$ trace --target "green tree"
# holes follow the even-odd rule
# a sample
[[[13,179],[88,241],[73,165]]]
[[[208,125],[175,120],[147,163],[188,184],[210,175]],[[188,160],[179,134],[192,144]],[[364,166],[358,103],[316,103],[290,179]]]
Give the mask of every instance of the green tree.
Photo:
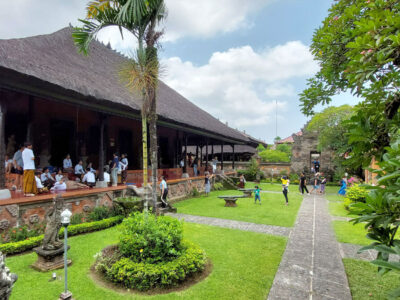
[[[265,150],[267,149],[261,144],[260,143],[257,147],[257,151],[260,152],[264,151]]]
[[[279,144],[276,146],[276,150],[279,151],[286,153],[289,157],[290,155],[291,157],[292,147],[291,145],[287,143],[282,143],[284,144]]]
[[[127,86],[140,95],[143,100],[141,112],[142,118],[143,165],[143,185],[147,186],[147,123],[149,124],[150,146],[152,173],[152,197],[154,208],[157,200],[157,135],[156,92],[158,83],[159,65],[157,50],[157,42],[163,33],[155,28],[166,15],[165,5],[163,0],[96,0],[88,3],[86,19],[80,21],[83,26],[74,28],[72,36],[79,51],[87,55],[90,43],[95,39],[100,30],[106,27],[113,26],[117,26],[120,30],[123,39],[123,29],[127,30],[137,38],[138,46],[135,52],[135,57],[130,59],[129,63],[121,72],[121,77],[127,84]]]
[[[290,159],[289,154],[278,150],[268,150],[268,149],[258,153],[261,158],[263,162],[290,162]]]
[[[350,133],[349,142],[353,150],[351,154],[353,160],[361,164],[368,164],[372,155],[380,157],[400,123],[398,111],[400,104],[400,75],[399,71],[400,61],[400,2],[396,0],[338,0],[330,8],[328,16],[314,34],[311,50],[320,65],[320,70],[313,78],[309,79],[308,87],[300,96],[302,112],[307,115],[312,115],[316,106],[320,104],[329,104],[333,95],[349,90],[363,101],[356,108],[356,113],[352,116],[347,124]]]

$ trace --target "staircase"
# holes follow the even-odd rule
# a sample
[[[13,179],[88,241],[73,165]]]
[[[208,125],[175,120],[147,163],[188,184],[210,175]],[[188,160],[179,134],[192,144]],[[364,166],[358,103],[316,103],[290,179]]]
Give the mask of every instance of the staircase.
[[[217,179],[218,177],[220,181],[224,182],[228,185],[234,189],[238,189],[238,187],[233,180],[229,177],[223,174],[219,174],[215,175]]]

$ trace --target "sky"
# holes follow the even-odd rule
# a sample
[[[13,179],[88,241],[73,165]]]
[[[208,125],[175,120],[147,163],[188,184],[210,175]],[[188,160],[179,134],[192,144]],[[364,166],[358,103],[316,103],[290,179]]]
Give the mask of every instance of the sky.
[[[164,32],[159,53],[163,70],[162,80],[191,101],[230,126],[270,143],[277,135],[284,138],[300,130],[308,120],[300,111],[298,94],[306,88],[306,80],[320,69],[309,51],[313,33],[325,17],[334,0],[165,0],[169,15],[162,25]],[[71,24],[79,25],[78,19],[85,17],[85,0],[15,0],[0,2],[0,39],[18,38],[41,34],[51,33]],[[129,55],[136,45],[134,38],[125,33],[123,41],[118,30],[114,28],[108,28],[101,32],[98,37],[104,43],[110,42],[113,48]],[[356,104],[358,100],[348,93],[334,97],[332,105]]]

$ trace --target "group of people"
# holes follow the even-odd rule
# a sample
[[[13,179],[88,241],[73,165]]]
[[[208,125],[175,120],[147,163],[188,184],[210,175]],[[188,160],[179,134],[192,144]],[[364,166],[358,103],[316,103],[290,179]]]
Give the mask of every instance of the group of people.
[[[312,187],[311,191],[309,192],[307,188],[307,181],[306,177],[304,173],[301,173],[300,177],[300,181],[299,190],[303,195],[305,191],[308,195],[309,195],[314,192],[320,194],[324,194],[327,181],[327,177],[324,177],[323,173],[318,172],[314,174],[314,176],[311,181]]]
[[[195,156],[194,158],[193,154],[189,153],[186,157],[187,166],[193,168],[194,176],[196,176],[200,175],[199,166],[199,162],[200,160]],[[213,157],[215,158],[211,160],[212,173],[215,174],[217,167],[218,162],[218,158],[217,157]],[[185,162],[185,158],[183,157],[180,162],[179,165],[179,167],[184,168]],[[208,166],[206,166],[205,174],[206,172],[210,173],[208,169]]]

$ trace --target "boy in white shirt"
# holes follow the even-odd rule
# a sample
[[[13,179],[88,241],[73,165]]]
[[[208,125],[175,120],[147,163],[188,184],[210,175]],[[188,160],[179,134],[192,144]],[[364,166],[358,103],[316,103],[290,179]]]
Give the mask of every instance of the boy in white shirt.
[[[86,183],[91,188],[95,186],[96,183],[95,174],[89,170],[91,169],[89,168],[86,169],[86,174],[84,176],[82,180],[82,182]]]
[[[35,185],[37,189],[37,192],[40,193],[46,192],[48,191],[46,187],[45,188],[41,181],[39,175],[40,177],[40,172],[36,172],[35,175]]]
[[[58,192],[65,191],[67,188],[66,183],[65,183],[63,178],[60,179],[60,180],[56,182],[51,190],[56,191],[54,192]]]
[[[108,186],[110,182],[110,174],[108,173],[108,169],[106,166],[104,169],[104,180],[107,184]]]

